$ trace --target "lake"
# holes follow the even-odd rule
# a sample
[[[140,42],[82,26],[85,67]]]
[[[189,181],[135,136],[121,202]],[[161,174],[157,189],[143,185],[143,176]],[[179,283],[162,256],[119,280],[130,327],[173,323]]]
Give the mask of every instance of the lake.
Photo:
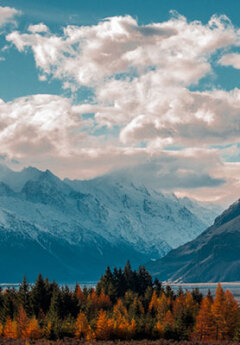
[[[200,291],[204,296],[207,295],[209,288],[213,296],[215,295],[215,291],[217,287],[217,283],[183,283],[169,284],[163,283],[163,286],[170,285],[174,291],[178,290],[181,286],[184,291],[186,290],[190,291],[194,289],[195,288],[199,288]],[[240,302],[240,282],[232,283],[223,282],[221,284],[225,292],[228,289],[232,292],[235,298]],[[1,283],[0,286],[3,289],[9,286],[9,287],[18,289],[20,284],[13,284]],[[82,283],[79,284],[82,288],[85,286],[88,288],[94,287],[96,286],[96,282],[86,282]],[[75,286],[75,284],[66,284],[70,287],[69,288],[73,290]],[[65,285],[63,284],[59,284],[63,286]]]
[[[181,286],[183,290],[187,290],[191,291],[195,288],[199,288],[200,292],[203,293],[204,296],[207,295],[209,288],[213,296],[215,295],[215,291],[217,287],[217,283],[190,283],[192,284],[184,283],[180,283],[178,284],[169,284],[172,288],[173,290],[177,290]],[[228,289],[232,292],[235,298],[240,302],[240,282],[234,283],[229,283],[223,282],[221,284],[225,292]],[[168,284],[163,284],[164,286]]]

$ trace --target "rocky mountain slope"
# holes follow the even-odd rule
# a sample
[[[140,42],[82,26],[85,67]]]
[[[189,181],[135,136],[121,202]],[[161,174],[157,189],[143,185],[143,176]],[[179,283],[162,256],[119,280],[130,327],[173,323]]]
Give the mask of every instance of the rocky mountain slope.
[[[167,256],[154,262],[150,262],[147,267],[153,275],[158,277],[162,280],[178,281],[191,283],[194,282],[227,282],[240,281],[240,201],[238,200],[226,210],[215,220],[214,224],[210,227],[194,240],[176,249],[169,252]]]
[[[78,280],[84,281],[98,278],[107,264],[118,265],[123,265],[128,258],[135,265],[151,259],[162,257],[170,250],[196,237],[206,226],[206,217],[210,223],[215,215],[215,211],[197,203],[177,198],[173,195],[167,195],[148,189],[143,186],[136,186],[125,178],[121,178],[111,175],[87,181],[81,181],[61,180],[49,171],[43,172],[31,167],[18,172],[13,171],[4,166],[0,166],[0,263],[0,281],[19,281],[25,273],[31,281],[40,272],[60,281],[68,282]],[[191,207],[186,207],[186,202],[191,203]]]

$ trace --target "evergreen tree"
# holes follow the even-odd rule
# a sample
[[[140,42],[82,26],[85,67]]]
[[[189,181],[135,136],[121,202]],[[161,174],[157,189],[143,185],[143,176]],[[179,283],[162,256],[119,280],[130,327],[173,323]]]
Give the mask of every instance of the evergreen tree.
[[[152,277],[151,276],[144,266],[139,266],[139,268],[137,274],[137,291],[139,295],[143,296],[145,293],[148,287],[152,289],[153,285],[152,281]]]
[[[136,291],[135,287],[136,281],[134,281],[134,276],[130,263],[130,261],[128,260],[125,265],[123,273],[125,286],[125,291],[129,290]]]
[[[53,322],[62,318],[62,313],[64,313],[63,309],[62,308],[62,300],[60,292],[58,287],[56,287],[53,292],[48,313],[48,319],[52,322]]]
[[[155,291],[156,291],[157,296],[159,297],[163,291],[162,284],[159,280],[158,278],[155,278],[153,286]]]
[[[45,283],[41,274],[40,273],[33,287],[30,295],[31,305],[33,312],[37,318],[41,310],[46,314],[47,311],[49,306],[48,303],[48,294]]]
[[[19,287],[18,296],[18,302],[19,306],[22,306],[26,312],[29,317],[31,314],[31,309],[29,291],[29,285],[25,276],[24,276],[23,280]]]
[[[12,296],[12,291],[8,288],[4,291],[2,305],[0,312],[0,321],[4,323],[9,316],[12,320],[13,319],[16,309],[14,303],[14,296]]]

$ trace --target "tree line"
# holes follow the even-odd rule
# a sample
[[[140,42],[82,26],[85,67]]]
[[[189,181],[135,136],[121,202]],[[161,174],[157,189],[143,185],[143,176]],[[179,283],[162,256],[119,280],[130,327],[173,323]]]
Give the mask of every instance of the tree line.
[[[205,342],[209,341],[240,340],[240,309],[237,302],[228,289],[225,293],[219,283],[214,298],[210,292],[204,298],[197,288],[190,291],[184,291],[180,288],[176,292],[169,286],[163,286],[158,279],[152,280],[151,276],[144,267],[140,266],[138,270],[132,270],[131,265],[128,261],[123,270],[115,267],[113,271],[108,267],[95,288],[82,288],[76,283],[74,290],[70,290],[68,286],[62,287],[55,282],[51,282],[40,274],[34,284],[30,285],[24,277],[19,289],[9,288],[0,291],[0,337],[17,339],[60,339],[66,337],[74,337],[78,339],[93,340],[104,340],[159,339],[192,340]]]

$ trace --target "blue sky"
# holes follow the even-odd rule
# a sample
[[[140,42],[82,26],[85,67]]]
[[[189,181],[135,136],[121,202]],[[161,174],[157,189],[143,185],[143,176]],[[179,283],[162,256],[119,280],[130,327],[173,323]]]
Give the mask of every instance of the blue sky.
[[[41,169],[49,168],[61,177],[90,178],[117,169],[127,169],[132,178],[154,188],[171,190],[180,195],[188,195],[203,200],[222,202],[232,201],[238,194],[240,107],[240,16],[240,3],[236,1],[215,0],[187,1],[172,0],[138,1],[47,1],[9,0],[0,2],[0,121],[0,141],[2,149],[1,155],[9,165],[19,168],[28,165],[34,165]]]

